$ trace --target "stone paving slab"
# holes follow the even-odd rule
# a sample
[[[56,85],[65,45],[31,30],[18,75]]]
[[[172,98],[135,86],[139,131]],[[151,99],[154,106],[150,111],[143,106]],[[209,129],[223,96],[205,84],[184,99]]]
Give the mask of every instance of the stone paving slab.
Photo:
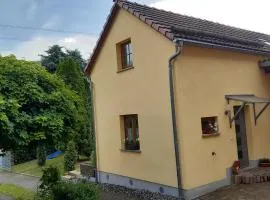
[[[209,194],[196,199],[197,200],[266,200],[270,199],[270,183],[268,182],[264,182],[266,183],[248,184],[234,185],[221,189]]]
[[[0,200],[13,200],[13,198],[2,195],[0,195]]]

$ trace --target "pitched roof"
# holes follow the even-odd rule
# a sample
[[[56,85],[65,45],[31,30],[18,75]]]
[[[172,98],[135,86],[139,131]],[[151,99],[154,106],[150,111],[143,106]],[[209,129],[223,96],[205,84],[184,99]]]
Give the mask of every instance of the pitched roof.
[[[124,0],[115,0],[115,3],[108,18],[100,37],[85,70],[86,72],[90,72],[94,64],[104,40],[105,40],[106,36],[114,18],[120,7],[121,8],[127,11],[159,32],[167,38],[172,41],[177,38],[181,39],[185,42],[194,44],[199,43],[209,46],[218,47],[222,46],[222,47],[239,50],[244,50],[256,54],[270,56],[270,35],[260,33],[246,30],[209,21],[174,13],[142,5]]]

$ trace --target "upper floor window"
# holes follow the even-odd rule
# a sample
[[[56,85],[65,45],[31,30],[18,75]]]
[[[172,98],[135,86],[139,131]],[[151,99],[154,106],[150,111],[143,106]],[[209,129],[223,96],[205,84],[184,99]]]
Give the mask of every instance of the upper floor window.
[[[121,42],[116,45],[117,49],[117,55],[118,67],[118,71],[121,71],[132,68],[133,66],[133,56],[131,40],[129,39],[128,39]]]
[[[132,53],[131,42],[130,40],[126,42],[121,45],[121,49],[122,63],[122,69],[125,69],[133,66]]]

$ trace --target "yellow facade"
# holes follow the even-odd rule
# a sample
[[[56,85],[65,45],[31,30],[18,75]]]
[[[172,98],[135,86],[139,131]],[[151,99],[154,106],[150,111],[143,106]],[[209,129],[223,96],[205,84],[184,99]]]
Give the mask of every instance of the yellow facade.
[[[178,59],[175,66],[176,72],[175,82],[177,95],[176,99],[177,105],[178,124],[180,132],[181,153],[181,157],[183,161],[182,172],[185,190],[223,179],[226,177],[226,169],[232,166],[233,161],[238,159],[237,154],[236,137],[234,125],[230,129],[228,118],[224,113],[229,107],[232,112],[232,104],[228,105],[224,95],[231,94],[256,94],[257,96],[270,97],[269,85],[269,77],[262,71],[258,68],[258,62],[261,58],[259,57],[221,50],[184,46],[183,53]],[[270,146],[266,144],[270,141],[270,127],[268,121],[270,117],[270,109],[266,110],[260,117],[256,127],[254,122],[252,106],[245,107],[246,115],[247,135],[249,155],[249,160],[256,160],[262,157],[270,157]],[[202,133],[200,123],[201,117],[206,117],[208,116],[217,116],[218,120],[220,136],[208,138],[202,138]],[[212,152],[216,152],[216,156],[212,156]]]
[[[91,74],[91,78],[94,84],[96,120],[96,131],[98,143],[98,170],[111,173],[130,177],[171,186],[176,186],[177,180],[174,154],[169,97],[169,86],[167,64],[167,59],[174,51],[174,46],[167,40],[163,36],[149,28],[143,23],[125,11],[120,11],[118,14],[100,53],[97,60],[94,68]],[[141,153],[133,153],[121,151],[120,115],[126,115],[129,114],[138,114]],[[118,73],[116,49],[116,44],[128,38],[131,38],[132,47],[134,54],[134,69]]]
[[[98,170],[104,172],[125,176],[169,186],[177,187],[177,182],[172,131],[168,73],[168,58],[176,51],[173,43],[141,21],[125,11],[120,10],[116,17],[97,59],[91,75],[94,86],[94,100],[97,144]],[[222,50],[195,47],[184,45],[183,52],[178,58],[175,64],[175,85],[177,122],[179,131],[183,185],[183,189],[190,189],[224,179],[226,175],[226,171],[237,157],[236,137],[234,127],[230,128],[228,118],[224,113],[227,108],[232,109],[232,105],[228,106],[224,94],[253,94],[264,97],[270,97],[269,78],[257,67],[260,57]],[[268,121],[270,114],[270,109],[266,110],[259,119],[257,126],[254,125],[253,110],[249,107],[245,107],[246,117],[249,160],[256,160],[262,157],[270,157],[270,128]],[[138,114],[141,153],[125,152],[121,150],[121,140],[120,115]],[[118,73],[116,48],[116,44],[131,37],[133,53],[134,69]],[[201,123],[201,117],[207,117],[217,115],[220,135],[215,137],[202,138]],[[216,156],[212,156],[212,152],[216,152]]]

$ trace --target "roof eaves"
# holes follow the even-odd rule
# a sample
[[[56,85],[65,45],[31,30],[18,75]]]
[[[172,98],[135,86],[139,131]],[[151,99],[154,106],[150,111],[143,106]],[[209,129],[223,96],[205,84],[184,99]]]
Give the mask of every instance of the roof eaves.
[[[184,44],[186,44],[193,45],[201,47],[205,47],[219,49],[225,49],[237,52],[248,53],[248,54],[264,56],[268,57],[270,56],[270,52],[268,51],[259,50],[251,48],[247,48],[231,46],[229,45],[219,44],[212,42],[206,42],[198,40],[193,40],[177,37],[175,38],[184,42]]]

